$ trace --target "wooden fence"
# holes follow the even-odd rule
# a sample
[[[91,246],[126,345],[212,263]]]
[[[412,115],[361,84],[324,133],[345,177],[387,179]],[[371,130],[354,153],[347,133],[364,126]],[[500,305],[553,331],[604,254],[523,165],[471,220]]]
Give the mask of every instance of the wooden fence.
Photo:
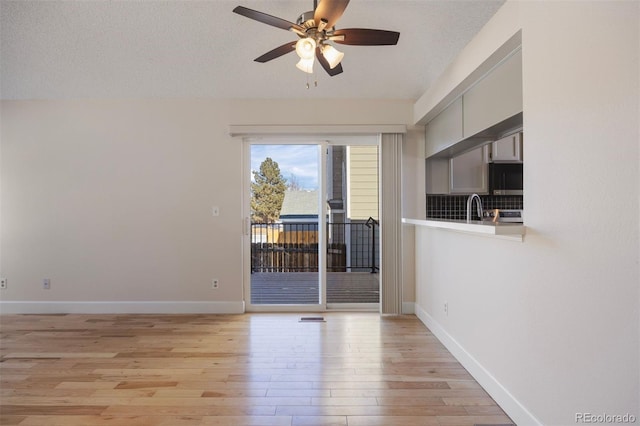
[[[252,272],[317,272],[319,269],[318,243],[252,243],[251,248],[251,260]],[[328,244],[327,251],[327,270],[331,272],[346,272],[346,255],[347,249],[345,244],[334,244]]]

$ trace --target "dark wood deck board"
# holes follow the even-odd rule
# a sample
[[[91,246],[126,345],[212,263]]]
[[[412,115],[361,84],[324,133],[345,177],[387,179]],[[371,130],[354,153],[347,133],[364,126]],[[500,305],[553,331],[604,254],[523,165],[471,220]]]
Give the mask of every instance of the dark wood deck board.
[[[292,272],[290,273],[255,273],[251,275],[251,304],[317,304],[319,291],[318,284],[318,272]],[[353,272],[349,273],[329,272],[327,276],[327,303],[379,303],[379,275],[366,272]]]

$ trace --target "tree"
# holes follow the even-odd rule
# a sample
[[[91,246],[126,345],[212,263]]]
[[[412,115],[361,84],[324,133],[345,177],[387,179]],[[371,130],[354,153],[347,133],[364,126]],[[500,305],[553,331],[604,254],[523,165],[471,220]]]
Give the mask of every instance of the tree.
[[[300,191],[303,189],[297,176],[293,174],[291,174],[289,179],[287,181],[287,189],[291,191]]]
[[[278,219],[284,198],[285,191],[287,187],[286,180],[282,175],[278,163],[268,157],[261,163],[259,171],[253,171],[254,180],[251,184],[251,213],[253,222],[272,222]]]

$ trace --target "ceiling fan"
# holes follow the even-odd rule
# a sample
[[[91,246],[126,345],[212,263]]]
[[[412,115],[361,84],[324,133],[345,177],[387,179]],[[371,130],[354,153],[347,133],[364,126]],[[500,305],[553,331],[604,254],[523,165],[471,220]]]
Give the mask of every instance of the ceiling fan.
[[[272,50],[255,59],[256,62],[264,63],[277,58],[295,50],[300,59],[296,66],[301,70],[308,73],[313,73],[314,56],[329,75],[334,76],[343,72],[341,61],[344,55],[328,42],[349,45],[372,46],[389,45],[396,45],[399,38],[400,32],[375,29],[352,28],[348,29],[336,29],[335,25],[349,4],[349,0],[319,0],[314,0],[314,10],[302,13],[295,23],[238,5],[233,11],[238,14],[275,27],[294,32],[299,36],[298,40],[287,43]]]

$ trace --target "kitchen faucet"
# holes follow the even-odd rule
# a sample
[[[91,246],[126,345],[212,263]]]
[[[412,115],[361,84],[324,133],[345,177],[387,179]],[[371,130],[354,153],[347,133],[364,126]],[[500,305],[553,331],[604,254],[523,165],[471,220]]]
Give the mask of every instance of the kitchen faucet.
[[[469,196],[467,200],[466,217],[467,222],[471,222],[471,210],[474,198],[475,199],[477,200],[477,213],[480,221],[481,220],[482,220],[483,211],[482,202],[479,195],[475,193]]]

